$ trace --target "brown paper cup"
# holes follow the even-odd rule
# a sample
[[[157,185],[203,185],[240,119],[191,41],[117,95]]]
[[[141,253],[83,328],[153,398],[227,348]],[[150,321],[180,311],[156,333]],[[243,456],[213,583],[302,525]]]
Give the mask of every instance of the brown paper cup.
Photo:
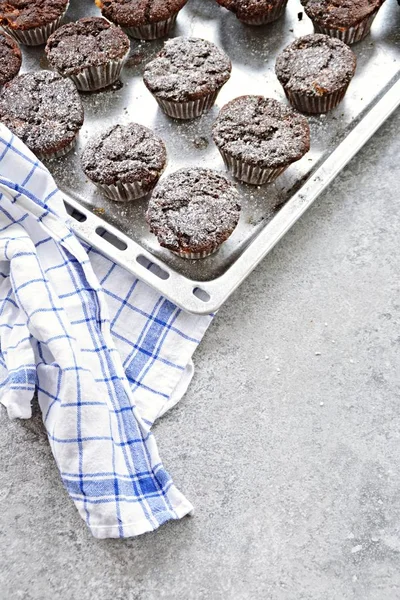
[[[75,146],[77,141],[78,135],[78,131],[74,139],[67,145],[61,149],[53,153],[35,152],[35,154],[39,160],[48,160],[62,157],[69,153]]]
[[[178,14],[178,13],[166,20],[155,23],[144,25],[137,27],[124,27],[122,28],[125,32],[129,36],[136,39],[147,40],[151,40],[161,38],[167,36],[175,24]]]
[[[151,192],[152,188],[149,189],[148,184],[145,189],[140,182],[126,183],[119,182],[114,185],[101,184],[96,182],[93,182],[102,193],[108,198],[117,202],[129,202],[143,197]],[[155,187],[156,182],[155,182],[153,187]]]
[[[17,41],[23,45],[34,46],[44,45],[51,34],[55,32],[60,25],[70,5],[68,4],[63,14],[51,23],[35,28],[23,30],[15,29],[5,26],[2,28]]]
[[[341,102],[345,95],[349,84],[349,83],[333,93],[321,96],[310,96],[303,94],[295,93],[288,90],[284,89],[286,95],[291,105],[299,111],[304,113],[313,114],[325,113],[333,109]]]
[[[200,259],[207,257],[213,254],[220,248],[221,244],[219,244],[211,247],[211,248],[204,251],[195,253],[182,250],[180,251],[171,251],[175,254],[181,257],[181,258],[193,260]]]
[[[199,117],[204,113],[209,111],[215,103],[220,89],[220,87],[217,91],[196,100],[184,102],[174,102],[155,97],[159,105],[165,114],[173,118],[184,120],[187,120]]]
[[[318,23],[314,22],[314,26],[315,32],[325,34],[339,39],[349,45],[361,41],[369,34],[371,26],[378,12],[378,9],[358,24],[352,27],[339,29],[337,28],[329,28],[321,26]]]
[[[236,178],[246,183],[254,185],[261,185],[272,182],[286,170],[287,166],[274,168],[265,168],[251,165],[240,160],[234,158],[230,155],[220,149],[219,149],[225,164],[229,172]]]
[[[113,60],[104,65],[87,67],[81,73],[74,75],[70,75],[69,77],[80,91],[92,91],[104,89],[119,79],[120,74],[129,54],[129,49],[123,58],[117,60]]]
[[[272,9],[266,12],[263,16],[252,19],[251,18],[247,19],[241,19],[241,23],[242,22],[249,25],[259,26],[273,22],[280,18],[280,16],[284,13],[288,0],[280,0]]]

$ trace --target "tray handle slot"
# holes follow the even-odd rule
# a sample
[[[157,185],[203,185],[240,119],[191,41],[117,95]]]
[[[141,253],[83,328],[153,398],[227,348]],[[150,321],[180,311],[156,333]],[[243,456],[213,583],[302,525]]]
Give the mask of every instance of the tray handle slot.
[[[193,289],[193,295],[197,298],[203,302],[209,302],[211,298],[210,294],[203,289],[199,287],[197,287]]]
[[[123,251],[127,249],[127,243],[122,240],[112,233],[103,227],[96,227],[95,233],[109,243],[119,250]]]
[[[138,255],[136,258],[137,263],[156,276],[161,279],[165,280],[169,279],[170,275],[167,271],[163,269],[157,264],[152,262],[147,258],[143,255]]]
[[[66,209],[67,214],[75,220],[81,223],[85,222],[87,220],[87,216],[82,212],[77,209],[64,200],[64,204]]]

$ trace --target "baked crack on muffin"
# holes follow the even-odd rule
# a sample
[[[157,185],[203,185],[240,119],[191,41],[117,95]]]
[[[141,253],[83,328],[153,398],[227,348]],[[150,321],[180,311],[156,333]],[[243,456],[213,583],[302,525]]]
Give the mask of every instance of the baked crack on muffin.
[[[166,42],[163,49],[154,60],[148,63],[144,72],[144,83],[156,99],[163,111],[169,116],[181,119],[188,119],[197,117],[206,112],[213,106],[220,90],[230,77],[232,66],[229,57],[219,48],[214,44],[206,40],[195,38],[177,37]]]
[[[172,29],[176,21],[179,12],[187,2],[186,0],[95,0],[96,5],[100,8],[104,17],[123,28],[128,35],[134,38],[147,40],[165,37]]]
[[[130,50],[130,42],[128,36],[118,27],[112,24],[102,17],[87,17],[60,27],[48,40],[46,48],[46,54],[50,65],[58,71],[62,76],[71,78],[79,90],[86,91],[92,91],[102,89],[114,83],[119,77]]]
[[[149,129],[137,123],[131,123],[127,125],[114,125],[89,140],[82,154],[81,161],[83,170],[89,179],[110,199],[118,201],[130,201],[144,196],[151,192],[165,168],[166,160],[166,149],[163,141]]]
[[[60,25],[69,5],[69,0],[0,0],[0,24],[4,29],[9,34],[22,44],[35,46],[45,44],[48,38],[57,28]]]
[[[287,0],[216,0],[220,5],[234,13],[239,20],[245,24],[258,26],[276,21],[283,13],[287,4]]]
[[[310,148],[310,132],[308,123],[306,118],[295,111],[274,99],[257,96],[241,96],[227,103],[221,110],[213,127],[213,138],[220,152],[229,171],[239,180],[255,185],[259,185],[273,181],[292,163],[300,159]]]
[[[345,43],[350,44],[360,41],[368,35],[373,21],[377,14],[379,9],[385,0],[301,0],[306,13],[313,22],[314,28],[317,33],[323,33],[338,38]]]
[[[177,171],[160,182],[156,188],[150,200],[146,218],[150,227],[150,231],[156,235],[161,246],[167,248],[184,258],[192,259],[203,258],[215,252],[230,236],[238,224],[241,209],[239,195],[236,189],[224,176],[210,169],[198,168],[186,168]]]
[[[72,81],[63,78],[57,73],[43,70],[20,75],[5,85],[0,95],[0,121],[4,124],[34,152],[39,159],[52,158],[62,156],[71,150],[75,144],[78,133],[83,123],[84,115],[82,103],[78,92]]]
[[[288,46],[278,55],[276,63],[276,74],[289,100],[294,107],[302,112],[311,113],[324,113],[336,107],[343,98],[356,69],[356,57],[348,45],[338,39],[322,34],[313,34],[301,37]]]

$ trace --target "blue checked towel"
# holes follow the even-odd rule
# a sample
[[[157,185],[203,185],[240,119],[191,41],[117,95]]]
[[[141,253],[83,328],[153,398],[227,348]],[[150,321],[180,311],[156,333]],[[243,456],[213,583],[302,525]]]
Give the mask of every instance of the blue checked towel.
[[[25,146],[0,124],[0,399],[11,418],[30,418],[31,402],[36,390],[50,444],[65,487],[94,536],[99,538],[135,536],[155,529],[168,520],[181,518],[192,511],[192,506],[175,486],[161,463],[151,425],[183,395],[193,372],[191,357],[209,324],[212,317],[197,317],[185,313],[92,248],[84,248],[70,229],[61,194],[48,171]]]

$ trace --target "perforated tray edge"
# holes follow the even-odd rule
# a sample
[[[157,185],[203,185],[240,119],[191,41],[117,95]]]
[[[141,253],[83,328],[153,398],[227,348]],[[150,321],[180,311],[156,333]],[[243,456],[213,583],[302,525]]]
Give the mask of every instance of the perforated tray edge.
[[[377,102],[327,158],[323,163],[265,227],[256,238],[224,274],[214,280],[206,282],[198,282],[187,278],[173,270],[128,237],[64,193],[66,207],[71,217],[71,226],[78,237],[98,250],[141,280],[147,283],[185,311],[195,314],[208,314],[216,312],[226,300],[312,204],[321,193],[363,146],[400,104],[400,81],[399,76],[378,102]],[[151,265],[157,266],[150,269]]]

